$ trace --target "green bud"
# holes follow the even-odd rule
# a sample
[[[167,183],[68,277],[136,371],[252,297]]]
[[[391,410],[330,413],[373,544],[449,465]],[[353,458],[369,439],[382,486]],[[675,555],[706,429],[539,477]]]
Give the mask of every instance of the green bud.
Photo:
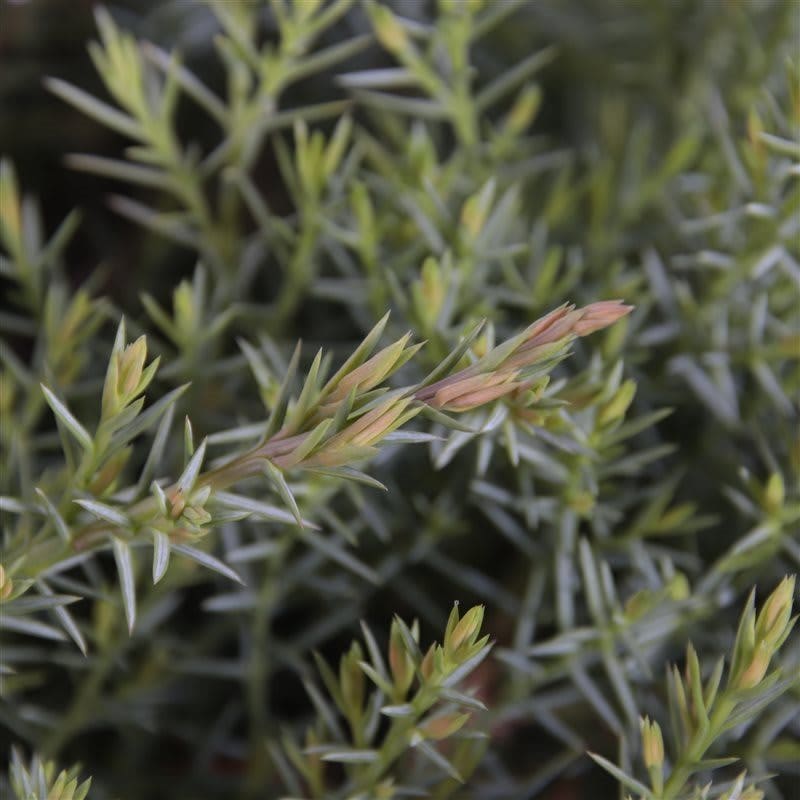
[[[134,392],[140,381],[147,353],[146,337],[142,336],[124,350],[120,357],[119,376],[119,384],[120,392],[125,398]]]
[[[431,644],[422,660],[420,667],[420,671],[423,677],[427,682],[431,677],[433,675],[435,664],[435,654],[437,647],[435,644]]]
[[[782,641],[789,625],[792,612],[796,578],[786,576],[771,594],[764,603],[756,620],[755,629],[755,641],[762,642],[772,648],[777,648]]]
[[[65,771],[61,771],[55,781],[52,785],[48,793],[47,800],[61,800],[64,795],[64,791],[67,780],[67,775]]]
[[[168,493],[167,497],[169,501],[169,515],[171,519],[176,520],[181,516],[186,506],[186,498],[184,493],[180,488],[172,490]]]
[[[781,474],[776,472],[771,475],[765,486],[763,494],[763,504],[766,511],[771,514],[775,514],[781,510],[784,504],[785,498],[785,486],[783,478]]]
[[[480,190],[468,198],[462,208],[460,220],[462,225],[467,231],[470,238],[474,240],[482,231],[487,219],[495,193],[495,184],[492,179],[484,185]]]
[[[112,418],[139,396],[146,388],[154,376],[158,360],[153,361],[145,371],[144,366],[147,355],[146,336],[142,336],[134,342],[121,350],[116,350],[110,358],[105,380],[102,399],[102,415],[104,419]]]
[[[650,721],[648,717],[640,718],[640,725],[642,741],[642,753],[645,766],[649,769],[654,767],[661,768],[664,762],[664,746],[662,733],[659,724],[654,721]]]
[[[533,85],[524,88],[517,98],[505,120],[505,128],[515,134],[520,133],[530,125],[534,118],[541,104],[542,94],[541,89],[537,86]]]
[[[339,676],[343,702],[350,716],[359,715],[363,707],[365,692],[365,677],[359,663],[363,658],[363,652],[359,642],[353,642],[349,651],[340,661]]]
[[[646,717],[640,719],[640,725],[642,741],[642,755],[644,763],[649,772],[653,788],[656,795],[660,796],[663,789],[663,777],[664,747],[661,729],[657,722],[651,721]]]
[[[603,405],[598,412],[597,420],[599,425],[604,426],[616,421],[624,416],[628,409],[636,393],[636,383],[629,379],[620,386],[613,398]]]
[[[422,267],[420,280],[416,281],[412,288],[412,294],[416,312],[426,329],[433,328],[444,304],[446,288],[443,278],[442,272],[436,259],[430,256],[425,261]]]
[[[370,8],[372,20],[378,40],[388,50],[393,53],[399,53],[408,46],[408,36],[403,26],[388,7],[380,5],[372,5]]]
[[[434,718],[423,724],[419,729],[419,733],[425,738],[439,740],[447,738],[459,730],[471,717],[471,713],[465,713],[461,714],[448,714]]]
[[[189,281],[183,280],[173,292],[173,304],[176,328],[183,340],[182,344],[190,344],[197,328],[197,311],[195,307],[194,291],[192,285]]]
[[[120,406],[120,402],[118,390],[119,382],[119,353],[113,353],[108,364],[104,386],[101,405],[103,418],[112,418],[119,410]]]
[[[673,600],[678,601],[687,599],[691,593],[691,588],[688,579],[685,574],[678,572],[667,582],[667,595]]]
[[[200,506],[187,505],[183,512],[183,516],[186,521],[192,525],[199,528],[211,521],[211,514]]]
[[[394,620],[391,627],[388,658],[396,692],[395,699],[399,700],[404,699],[413,679],[414,675],[413,663],[405,647],[397,620]]]
[[[734,683],[734,688],[742,690],[750,689],[759,685],[767,672],[773,651],[771,647],[765,642],[760,642],[756,647],[750,658],[749,662]]]
[[[479,633],[484,614],[484,606],[480,605],[472,608],[461,619],[452,631],[450,637],[445,637],[445,650],[450,654],[454,653],[462,644],[466,643],[471,645]]]
[[[445,630],[444,639],[445,642],[449,641],[455,628],[459,622],[460,618],[459,610],[459,603],[456,601],[453,606],[449,615]]]

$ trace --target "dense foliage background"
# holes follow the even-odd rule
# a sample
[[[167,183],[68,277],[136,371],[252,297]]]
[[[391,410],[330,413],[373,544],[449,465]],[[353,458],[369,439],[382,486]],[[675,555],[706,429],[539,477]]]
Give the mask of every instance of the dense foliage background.
[[[400,797],[402,786],[458,798],[615,798],[628,774],[650,785],[642,715],[659,721],[666,743],[666,778],[705,755],[685,755],[701,714],[693,705],[687,723],[666,670],[693,642],[704,682],[725,655],[734,689],[753,650],[735,632],[752,586],[758,605],[800,562],[800,188],[800,6],[793,0],[464,0],[114,3],[46,1],[5,5],[0,12],[0,125],[3,274],[2,417],[2,741],[94,776],[89,797],[357,797]],[[389,385],[416,385],[486,319],[487,323],[448,368],[467,365],[563,302],[584,305],[616,297],[636,306],[632,314],[544,362],[530,393],[482,403],[455,417],[425,412],[377,453],[352,453],[361,473],[320,474],[290,465],[236,490],[238,500],[192,497],[194,562],[174,550],[165,578],[152,586],[150,533],[74,564],[98,520],[124,530],[107,509],[127,514],[154,478],[177,479],[207,436],[207,465],[257,443],[268,415],[281,416],[281,387],[299,339],[299,376],[307,375],[321,346],[337,368],[390,310],[378,341],[427,341]],[[404,740],[389,784],[376,781],[348,748],[366,751],[344,695],[368,691],[351,644],[365,619],[384,653],[390,641],[414,661],[413,635],[391,619],[419,620],[421,654],[437,639],[456,665],[477,653],[444,635],[453,603],[486,606],[482,629],[496,644],[465,683],[472,719],[423,751]],[[744,770],[770,798],[799,798],[800,646],[794,634],[755,683],[727,729],[714,730],[708,757],[736,756],[738,764],[719,764],[710,796],[758,797],[731,783]],[[104,379],[122,316],[131,343],[142,333],[161,366],[145,395],[164,415],[81,478],[80,453],[53,404],[63,402],[88,431],[107,413]],[[714,763],[660,791],[629,782],[625,791],[657,797],[698,797]],[[315,649],[334,665],[345,652],[341,689],[313,663]],[[375,700],[374,751],[386,756],[388,719]],[[66,549],[44,569],[38,550],[65,531]],[[586,752],[598,753],[623,770],[613,777]],[[236,585],[218,561],[195,562],[213,553],[245,580]],[[131,588],[136,585],[137,619],[129,634]],[[319,528],[294,525],[293,510]]]

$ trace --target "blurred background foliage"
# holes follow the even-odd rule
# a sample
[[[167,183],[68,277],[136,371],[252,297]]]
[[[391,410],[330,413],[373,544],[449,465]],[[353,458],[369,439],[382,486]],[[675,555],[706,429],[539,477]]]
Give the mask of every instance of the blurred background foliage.
[[[386,642],[392,613],[420,620],[425,642],[441,637],[453,601],[484,604],[495,651],[473,674],[472,687],[485,705],[486,753],[458,752],[476,770],[464,788],[451,779],[437,785],[418,761],[403,777],[442,798],[619,797],[619,783],[584,755],[590,749],[644,780],[640,715],[670,727],[664,665],[679,661],[690,638],[708,674],[718,656],[733,652],[737,621],[751,585],[761,598],[800,563],[800,188],[800,6],[793,0],[531,0],[351,2],[117,2],[95,21],[95,3],[37,0],[0,8],[0,150],[12,159],[23,192],[38,195],[45,241],[75,207],[81,222],[41,284],[5,276],[25,288],[4,317],[3,494],[30,502],[60,450],[37,383],[54,387],[80,419],[92,418],[120,315],[162,360],[153,400],[191,380],[176,408],[213,450],[243,440],[273,406],[296,340],[302,338],[302,373],[320,345],[341,361],[388,310],[387,342],[409,331],[427,343],[408,370],[419,381],[483,318],[489,322],[472,347],[476,356],[566,300],[580,304],[620,297],[637,307],[629,318],[575,347],[533,409],[505,401],[469,416],[474,432],[433,426],[439,440],[380,452],[367,469],[389,492],[314,476],[288,475],[301,514],[323,527],[325,540],[257,519],[221,523],[213,546],[245,573],[246,589],[178,564],[140,599],[139,624],[129,638],[110,560],[56,589],[82,596],[75,623],[91,643],[85,660],[70,642],[6,641],[16,673],[4,680],[3,743],[21,742],[66,766],[80,760],[93,779],[90,797],[267,797],[310,789],[286,787],[285,728],[300,731],[321,709],[305,692],[315,648],[335,662],[366,619]],[[782,683],[783,700],[720,736],[719,753],[743,759],[715,774],[714,795],[737,788],[731,782],[745,766],[770,798],[797,798],[800,685]],[[148,128],[136,153],[120,119],[75,110],[87,101],[76,86]],[[181,433],[164,448],[158,474],[181,474]],[[133,66],[112,54],[122,31],[143,43]],[[800,652],[796,635],[781,651],[784,674],[797,675]],[[172,100],[164,100],[173,50],[185,69]],[[89,57],[85,44],[102,36],[105,49]]]

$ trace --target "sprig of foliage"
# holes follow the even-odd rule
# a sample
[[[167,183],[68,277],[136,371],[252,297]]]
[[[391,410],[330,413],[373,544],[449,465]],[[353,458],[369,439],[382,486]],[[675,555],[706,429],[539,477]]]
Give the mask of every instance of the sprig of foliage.
[[[800,565],[796,533],[800,485],[797,228],[799,91],[793,6],[779,0],[712,5],[503,0],[401,5],[385,0],[217,2],[160,4],[157,14],[98,11],[90,56],[104,88],[97,96],[54,77],[46,85],[68,103],[57,125],[26,124],[39,105],[20,102],[9,140],[22,156],[49,131],[79,137],[74,108],[118,137],[69,146],[68,166],[115,181],[112,209],[158,236],[113,224],[95,209],[74,241],[75,213],[48,237],[34,200],[21,194],[9,160],[0,167],[0,270],[10,284],[0,359],[2,737],[50,757],[81,755],[96,779],[94,792],[260,797],[278,793],[356,792],[369,764],[323,764],[324,787],[299,777],[291,753],[316,776],[320,746],[376,750],[393,722],[366,700],[386,693],[366,679],[361,716],[308,684],[317,719],[309,743],[280,750],[275,731],[303,726],[294,688],[312,650],[335,653],[358,619],[400,611],[425,630],[442,630],[451,598],[482,605],[498,646],[474,674],[476,695],[489,706],[489,742],[464,729],[433,750],[460,768],[486,754],[464,788],[412,746],[362,793],[430,792],[435,796],[536,797],[565,775],[593,794],[599,768],[583,754],[619,746],[616,769],[654,794],[630,760],[643,749],[654,770],[665,716],[659,669],[690,636],[704,689],[713,674],[698,666],[734,639],[733,609],[752,584],[760,590]],[[797,686],[768,708],[758,706],[776,691],[768,672],[732,716],[753,704],[754,716],[710,746],[741,757],[747,773],[707,787],[695,781],[688,745],[701,745],[691,677],[681,679],[691,731],[675,716],[660,776],[676,797],[783,798],[796,769]],[[593,301],[624,296],[637,308],[587,345],[574,333],[622,307]],[[786,675],[797,671],[792,637],[779,654]],[[86,248],[105,265],[83,281]],[[735,689],[720,683],[708,720]],[[105,733],[120,742],[118,759],[104,758]],[[46,201],[60,205],[58,171]],[[358,684],[350,650],[347,687]],[[178,408],[192,419],[176,430]]]
[[[136,618],[135,582],[131,546],[143,540],[153,542],[153,582],[164,577],[171,549],[237,580],[236,573],[212,556],[190,546],[227,518],[247,516],[255,511],[251,504],[226,493],[219,503],[218,494],[254,475],[265,474],[300,526],[304,523],[283,472],[292,469],[324,469],[326,473],[370,483],[369,477],[353,470],[352,464],[374,455],[379,444],[422,410],[464,412],[530,388],[533,378],[552,366],[574,338],[608,326],[631,310],[623,304],[610,300],[580,309],[561,308],[449,377],[391,391],[382,383],[414,355],[420,346],[408,346],[408,335],[370,356],[386,322],[379,323],[336,373],[326,380],[322,352],[318,352],[298,395],[291,397],[299,349],[276,398],[259,445],[206,472],[201,472],[207,445],[205,440],[195,451],[191,427],[187,427],[185,469],[177,481],[165,485],[149,480],[164,442],[157,436],[136,486],[119,495],[117,481],[129,457],[133,439],[159,421],[186,387],[173,391],[143,413],[143,393],[157,373],[158,358],[146,366],[147,348],[144,336],[127,345],[124,322],[120,324],[105,377],[99,422],[92,435],[51,390],[41,387],[63,433],[67,466],[67,489],[55,507],[40,490],[47,522],[33,537],[23,534],[8,549],[7,581],[20,574],[28,576],[25,588],[65,560],[111,543],[130,629]],[[464,356],[469,340],[436,371],[445,374]],[[245,346],[258,375],[260,364],[257,352]],[[13,601],[4,609],[11,619],[16,615]],[[536,403],[536,394],[531,392],[521,405]],[[28,529],[23,513],[21,530]]]
[[[642,760],[650,776],[650,788],[603,757],[591,753],[592,757],[642,800],[673,800],[700,796],[699,789],[689,783],[694,774],[725,766],[738,760],[734,758],[706,758],[706,754],[726,732],[750,722],[770,703],[798,681],[796,675],[782,679],[780,666],[770,670],[770,665],[798,619],[791,616],[795,592],[795,576],[784,578],[764,602],[757,615],[754,600],[755,592],[751,593],[741,618],[733,648],[727,678],[723,689],[724,659],[720,659],[705,680],[697,652],[691,644],[687,648],[685,672],[683,676],[675,665],[668,672],[668,689],[674,752],[670,767],[666,768],[665,744],[659,723],[646,717],[641,719],[641,744]],[[763,793],[751,787],[744,788],[744,776],[740,776],[724,797],[763,798]],[[701,792],[706,797],[707,788]]]
[[[24,763],[18,750],[14,749],[12,753],[9,774],[10,789],[17,800],[84,800],[88,795],[91,785],[91,778],[79,783],[81,768],[77,766],[58,772],[55,763],[51,761],[44,761],[35,755],[29,764]]]
[[[309,135],[306,123],[340,114],[347,103],[331,102],[279,111],[279,98],[293,83],[328,69],[360,52],[367,40],[362,35],[319,51],[312,50],[316,40],[348,10],[353,0],[340,0],[328,6],[304,0],[287,5],[273,3],[279,35],[279,46],[258,45],[258,5],[210,3],[222,33],[217,39],[217,52],[226,71],[228,94],[223,101],[183,64],[177,53],[168,53],[119,29],[105,8],[95,13],[101,42],[89,45],[91,59],[118,109],[55,77],[47,80],[48,89],[87,115],[137,143],[126,151],[126,160],[107,159],[88,154],[72,154],[67,161],[72,167],[167,194],[176,208],[159,213],[131,198],[115,195],[111,201],[116,212],[185,246],[196,247],[205,262],[217,273],[215,305],[230,300],[230,289],[246,290],[252,269],[233,275],[241,263],[263,255],[264,243],[259,236],[246,236],[241,213],[248,206],[270,242],[278,234],[277,248],[286,260],[284,288],[274,312],[279,322],[293,312],[309,282],[327,205],[337,198],[325,196],[347,145],[349,123],[344,117],[327,146],[320,132]],[[297,206],[298,227],[273,219],[262,197],[256,196],[248,176],[268,137],[286,126],[294,129],[296,143],[292,154],[285,145],[278,151],[279,163]],[[195,146],[183,147],[177,132],[177,106],[183,96],[194,102],[220,131],[219,143],[203,156]]]
[[[338,677],[319,654],[316,658],[318,669],[333,706],[311,683],[306,686],[318,712],[317,724],[307,731],[303,750],[288,736],[282,742],[288,759],[306,784],[311,797],[389,798],[400,796],[423,784],[431,784],[435,797],[449,797],[456,782],[463,782],[475,768],[483,749],[479,738],[465,727],[475,712],[486,710],[480,699],[456,689],[490,653],[489,636],[480,637],[484,609],[478,605],[461,616],[454,605],[441,645],[434,643],[423,653],[419,645],[420,630],[417,621],[410,627],[397,616],[392,623],[387,656],[384,660],[369,628],[363,626],[367,655],[358,641],[340,658]],[[325,764],[341,764],[346,777],[334,790],[325,778]],[[297,783],[278,751],[273,751],[289,785]],[[450,759],[441,752],[441,742],[455,740]],[[348,733],[343,731],[337,720],[339,714],[347,721]],[[382,730],[381,719],[391,720],[388,728]],[[367,692],[367,680],[375,686]]]

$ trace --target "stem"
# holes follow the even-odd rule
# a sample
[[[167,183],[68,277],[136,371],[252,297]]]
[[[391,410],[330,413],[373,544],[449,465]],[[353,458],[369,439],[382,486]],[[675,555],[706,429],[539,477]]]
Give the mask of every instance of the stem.
[[[415,713],[407,717],[395,718],[380,748],[378,759],[369,766],[358,783],[356,791],[366,791],[374,787],[389,767],[407,750],[410,733],[417,724],[424,713],[437,701],[438,687],[422,687],[412,701]]]
[[[248,777],[244,791],[246,797],[258,798],[266,782],[269,760],[265,758],[263,750],[267,727],[268,710],[271,706],[269,694],[269,679],[272,668],[272,660],[270,656],[270,623],[279,593],[279,581],[289,548],[289,541],[284,536],[280,548],[267,562],[268,570],[258,597],[251,624],[252,640],[250,658],[250,668],[245,687],[248,696],[250,751],[248,762]]]
[[[721,733],[725,723],[737,705],[737,701],[731,697],[729,692],[719,698],[716,708],[712,714],[708,725],[704,731],[697,730],[683,752],[665,785],[663,792],[659,796],[659,800],[674,800],[683,788],[691,775],[694,767],[702,759],[704,755]]]

